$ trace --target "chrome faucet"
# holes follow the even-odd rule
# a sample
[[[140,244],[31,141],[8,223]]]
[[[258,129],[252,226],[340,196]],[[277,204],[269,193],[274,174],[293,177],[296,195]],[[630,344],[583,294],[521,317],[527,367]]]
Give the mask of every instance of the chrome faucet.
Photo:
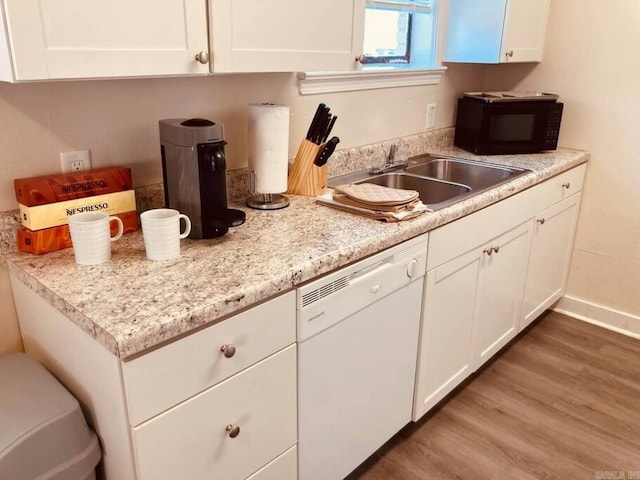
[[[399,144],[394,142],[391,146],[388,154],[384,164],[382,167],[371,167],[368,172],[373,175],[377,175],[400,169],[406,167],[407,163],[406,159],[397,163],[396,164],[395,158],[399,148]]]

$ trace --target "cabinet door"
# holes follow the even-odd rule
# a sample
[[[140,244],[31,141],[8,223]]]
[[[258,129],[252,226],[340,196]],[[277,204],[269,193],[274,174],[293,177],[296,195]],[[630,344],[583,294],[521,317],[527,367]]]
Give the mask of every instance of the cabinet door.
[[[424,303],[416,378],[415,395],[412,419],[416,421],[421,417],[472,372],[471,336],[476,300],[476,288],[481,260],[476,249],[427,272],[425,284]]]
[[[194,56],[201,51],[207,51],[207,31],[206,0],[170,0],[159,2],[152,0],[137,0],[133,2],[126,0],[67,0],[63,2],[52,0],[5,0],[5,14],[11,39],[15,80],[185,74],[200,74],[209,72],[209,66],[196,61]]]
[[[485,63],[526,62],[541,61],[549,6],[549,0],[487,0],[483,1],[471,0],[449,0],[443,61],[450,62]]]
[[[361,53],[364,28],[364,0],[325,0],[321,2],[314,0],[210,0],[210,30],[212,58],[212,71],[217,72],[276,72],[283,71],[354,70],[359,67],[354,58]]]
[[[532,243],[525,290],[522,319],[520,329],[524,328],[563,295],[570,261],[578,214],[581,194],[577,193],[537,215],[533,228]]]
[[[490,242],[481,249],[482,262],[478,285],[477,300],[477,316],[474,326],[475,368],[479,367],[512,339],[518,331],[530,244],[531,220]]]
[[[542,57],[549,5],[549,0],[512,0],[508,2],[504,28],[500,62],[540,62]]]

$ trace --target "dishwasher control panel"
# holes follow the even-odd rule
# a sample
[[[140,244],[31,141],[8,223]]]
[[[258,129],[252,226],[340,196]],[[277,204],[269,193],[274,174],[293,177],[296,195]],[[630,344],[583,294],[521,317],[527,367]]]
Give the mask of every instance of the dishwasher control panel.
[[[420,236],[393,247],[297,288],[297,340],[302,341],[328,328],[334,324],[408,284],[423,278],[426,270],[426,261],[428,233]]]

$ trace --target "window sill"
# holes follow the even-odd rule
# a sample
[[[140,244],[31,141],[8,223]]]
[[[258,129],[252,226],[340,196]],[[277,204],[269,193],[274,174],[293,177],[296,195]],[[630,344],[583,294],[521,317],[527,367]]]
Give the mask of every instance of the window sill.
[[[298,79],[299,91],[301,95],[308,95],[373,89],[423,85],[437,85],[448,67],[440,66],[426,69],[408,69],[404,70],[380,69],[373,69],[350,72],[298,72]]]

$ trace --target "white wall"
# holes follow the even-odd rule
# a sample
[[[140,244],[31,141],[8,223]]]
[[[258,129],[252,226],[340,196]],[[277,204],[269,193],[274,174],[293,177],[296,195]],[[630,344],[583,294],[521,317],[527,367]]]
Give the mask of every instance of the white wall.
[[[640,298],[640,139],[638,115],[640,108],[640,54],[640,2],[625,0],[598,1],[594,0],[552,0],[543,62],[537,66],[491,66],[486,69],[485,88],[511,88],[548,91],[559,94],[565,105],[560,140],[560,145],[590,150],[591,154],[568,286],[567,294],[588,305],[594,304],[633,318],[638,330],[640,322]]]
[[[59,172],[59,151],[91,148],[94,168],[113,165],[131,166],[136,186],[161,183],[162,175],[159,153],[158,119],[175,117],[204,117],[223,124],[225,128],[229,169],[246,167],[246,108],[249,103],[268,102],[287,104],[291,107],[290,157],[293,157],[319,102],[325,102],[338,117],[334,131],[341,139],[340,148],[353,147],[415,133],[424,129],[427,103],[438,102],[437,127],[453,126],[455,99],[461,91],[476,89],[482,82],[483,66],[451,66],[438,86],[408,87],[312,96],[299,96],[295,74],[224,75],[190,78],[169,78],[12,84],[0,83],[0,212],[17,208],[11,181],[16,178]],[[0,289],[0,352],[19,345],[10,291]],[[0,288],[7,273],[0,271]]]

